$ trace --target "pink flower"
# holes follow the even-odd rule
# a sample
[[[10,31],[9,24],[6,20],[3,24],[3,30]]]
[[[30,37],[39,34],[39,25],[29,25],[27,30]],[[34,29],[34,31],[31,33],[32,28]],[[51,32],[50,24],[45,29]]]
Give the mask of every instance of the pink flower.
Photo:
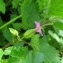
[[[36,28],[36,32],[38,32],[42,37],[43,35],[41,29],[40,23],[35,21]]]

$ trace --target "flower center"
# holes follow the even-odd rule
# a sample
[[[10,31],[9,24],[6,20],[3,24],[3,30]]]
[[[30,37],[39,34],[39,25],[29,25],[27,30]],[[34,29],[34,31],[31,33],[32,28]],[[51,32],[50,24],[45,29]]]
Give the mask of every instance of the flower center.
[[[38,29],[41,30],[43,28],[41,27]]]

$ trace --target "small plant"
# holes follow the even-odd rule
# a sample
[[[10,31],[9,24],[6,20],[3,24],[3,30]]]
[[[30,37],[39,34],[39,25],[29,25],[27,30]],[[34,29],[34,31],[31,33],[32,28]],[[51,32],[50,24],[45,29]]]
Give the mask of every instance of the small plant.
[[[0,63],[63,63],[63,0],[0,0]]]

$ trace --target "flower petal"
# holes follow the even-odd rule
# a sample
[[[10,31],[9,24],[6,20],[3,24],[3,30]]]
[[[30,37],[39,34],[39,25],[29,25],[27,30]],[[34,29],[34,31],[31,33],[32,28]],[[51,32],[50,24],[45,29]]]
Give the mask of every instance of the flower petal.
[[[40,23],[35,21],[36,28],[39,29],[40,27]]]
[[[43,36],[40,25],[40,23],[35,21],[36,28],[36,32],[37,32],[42,36]]]
[[[42,37],[43,35],[41,30],[37,30],[38,34],[39,33]]]

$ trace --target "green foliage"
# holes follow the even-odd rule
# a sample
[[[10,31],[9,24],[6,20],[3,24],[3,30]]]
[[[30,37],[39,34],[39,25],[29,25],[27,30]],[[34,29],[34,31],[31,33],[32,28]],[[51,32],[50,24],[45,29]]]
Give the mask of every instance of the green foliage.
[[[19,3],[23,0],[13,0],[12,3],[12,7],[15,8],[19,8],[17,7],[21,4]]]
[[[44,58],[45,62],[46,63],[61,63],[58,53],[58,51],[53,47],[48,44],[47,41],[45,43],[46,38],[45,37],[41,39],[40,42],[40,50],[44,55],[45,60]]]
[[[59,19],[54,22],[54,27],[60,30],[63,30],[63,26],[62,28],[63,24],[63,20]],[[61,26],[58,26],[59,25]]]
[[[0,47],[0,61],[3,55],[3,51]]]
[[[40,52],[38,52],[30,51],[28,55],[26,57],[26,62],[29,63],[42,63],[44,58],[43,54]]]
[[[4,55],[10,55],[11,51],[13,47],[9,47],[4,50]]]
[[[27,47],[23,47],[21,48],[20,48],[16,49],[18,48],[13,48],[13,52],[12,50],[11,55],[13,57],[10,57],[8,62],[11,63],[11,62],[16,63],[20,62],[18,63],[23,62],[24,63],[25,62],[25,58],[27,57],[25,57],[28,52],[28,51]]]
[[[60,40],[59,36],[55,33],[51,32],[53,31],[48,31],[51,36],[55,39],[56,39],[57,42],[60,42]]]
[[[32,36],[30,44],[31,46],[35,51],[39,50],[39,39],[40,35],[36,34]]]
[[[63,63],[63,1],[61,0],[0,0],[0,63]],[[39,23],[40,23],[35,26],[35,21]],[[42,33],[43,35],[42,37],[38,32]],[[43,29],[42,30],[42,31],[39,30]],[[13,35],[14,33],[14,37]]]
[[[21,26],[21,23],[14,23],[12,24],[13,28],[15,28],[16,30],[20,30]]]
[[[0,35],[0,46],[4,46],[6,43],[4,36]],[[2,40],[2,38],[3,38],[3,39]]]
[[[25,57],[28,52],[28,51],[27,47],[21,47],[23,48],[18,48],[18,51],[16,47],[16,49],[14,48],[12,53],[11,51],[11,56],[16,58],[20,58],[21,57],[25,58]]]
[[[39,11],[38,6],[36,2],[36,0],[24,0],[24,2],[23,2],[21,7],[22,13],[21,11],[22,15],[22,24],[24,25],[22,25],[24,29],[27,29],[35,27],[34,26],[34,21],[37,21],[35,20],[39,21]],[[33,26],[32,27],[32,25],[33,25]]]
[[[3,13],[5,13],[6,10],[4,1],[2,0],[0,0],[0,11]]]
[[[7,39],[5,40],[11,41],[13,38],[12,34],[11,34],[9,29],[7,28],[6,27],[3,31],[3,36]]]
[[[43,0],[37,0],[37,1],[39,8],[40,13],[43,9],[43,2],[42,4]]]
[[[62,37],[63,37],[63,30],[59,30],[58,34]]]
[[[63,0],[50,0],[49,11],[47,12],[51,15],[56,16],[63,17],[63,7],[62,9],[63,5]]]
[[[0,16],[0,27],[3,23],[3,22]]]

